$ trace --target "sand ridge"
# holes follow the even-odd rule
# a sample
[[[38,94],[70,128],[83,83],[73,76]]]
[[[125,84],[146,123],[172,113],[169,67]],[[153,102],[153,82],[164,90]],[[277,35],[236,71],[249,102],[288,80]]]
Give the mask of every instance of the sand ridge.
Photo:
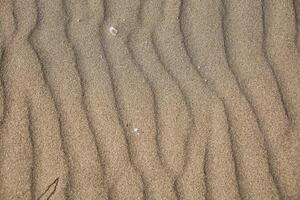
[[[300,108],[299,15],[299,0],[293,0],[138,0],[51,0],[0,0],[0,59],[1,66],[0,111],[1,115],[0,156],[0,199],[171,199],[262,199],[288,199],[295,200],[300,198]]]

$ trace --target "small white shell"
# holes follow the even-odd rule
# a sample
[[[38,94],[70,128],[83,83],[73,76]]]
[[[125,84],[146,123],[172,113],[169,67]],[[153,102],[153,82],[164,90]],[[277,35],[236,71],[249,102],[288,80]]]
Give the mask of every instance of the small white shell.
[[[119,31],[115,28],[111,26],[109,29],[109,32],[114,36],[116,36],[118,32]]]
[[[133,131],[136,135],[139,135],[140,133],[138,128],[134,128]]]

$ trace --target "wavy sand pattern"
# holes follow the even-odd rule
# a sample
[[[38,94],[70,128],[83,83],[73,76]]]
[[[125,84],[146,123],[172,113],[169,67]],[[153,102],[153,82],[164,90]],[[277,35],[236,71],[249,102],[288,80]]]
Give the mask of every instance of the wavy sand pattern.
[[[69,199],[126,200],[150,199],[161,200],[235,200],[300,200],[300,0],[81,0],[0,0],[0,61],[1,65],[0,104],[0,200],[41,200],[52,199],[65,200]]]

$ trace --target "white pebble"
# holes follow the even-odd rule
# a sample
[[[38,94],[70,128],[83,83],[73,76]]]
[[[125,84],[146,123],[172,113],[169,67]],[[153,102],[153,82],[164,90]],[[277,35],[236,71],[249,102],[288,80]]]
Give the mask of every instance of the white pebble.
[[[111,26],[109,29],[110,33],[114,36],[116,36],[118,32],[119,31],[115,28]]]

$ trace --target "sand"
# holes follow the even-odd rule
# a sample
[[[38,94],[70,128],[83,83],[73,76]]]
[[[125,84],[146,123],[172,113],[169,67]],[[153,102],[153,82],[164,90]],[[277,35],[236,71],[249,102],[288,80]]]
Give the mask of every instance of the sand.
[[[0,0],[0,84],[0,200],[7,200],[72,200],[137,200],[141,199],[160,200],[278,200],[300,200],[300,0],[92,0]]]

